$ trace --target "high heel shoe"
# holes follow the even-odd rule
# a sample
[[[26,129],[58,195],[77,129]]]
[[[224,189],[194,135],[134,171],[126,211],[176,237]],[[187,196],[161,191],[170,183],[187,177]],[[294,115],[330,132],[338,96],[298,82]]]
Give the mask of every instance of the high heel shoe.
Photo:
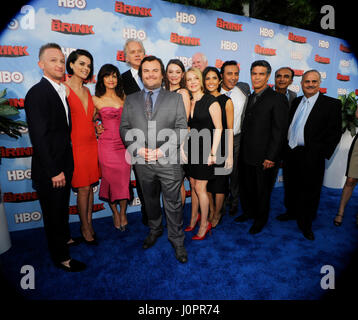
[[[125,225],[121,225],[119,228],[120,231],[122,232],[129,231],[128,227],[128,223]]]
[[[200,217],[201,219],[200,213],[198,213],[198,216],[196,221],[193,227],[190,226],[190,224],[187,228],[186,227],[184,231],[188,232],[194,230],[194,229],[199,221],[200,221]]]
[[[86,240],[82,232],[82,228],[80,231],[84,242],[89,245],[98,245],[98,242],[94,236],[93,238],[95,239],[91,240]]]
[[[192,240],[204,240],[206,236],[206,235],[209,231],[211,236],[211,232],[212,226],[210,222],[209,222],[206,230],[203,236],[199,237],[201,236],[196,235],[192,237]]]
[[[333,222],[335,226],[341,226],[342,224],[343,218],[343,214],[340,214],[338,213],[335,218]],[[338,220],[337,219],[337,218],[341,220],[340,221]],[[339,217],[341,218],[338,218]]]

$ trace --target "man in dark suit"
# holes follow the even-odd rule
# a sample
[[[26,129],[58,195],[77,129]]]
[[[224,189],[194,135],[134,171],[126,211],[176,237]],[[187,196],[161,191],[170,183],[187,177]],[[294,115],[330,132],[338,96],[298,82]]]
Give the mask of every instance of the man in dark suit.
[[[164,66],[161,60],[154,56],[149,56],[143,59],[138,71],[144,85],[144,89],[127,97],[123,109],[120,130],[121,136],[132,158],[132,162],[137,172],[140,184],[142,188],[145,206],[147,210],[150,232],[144,241],[143,248],[147,249],[154,245],[158,237],[163,234],[162,213],[160,202],[160,194],[161,192],[165,211],[168,231],[168,238],[175,250],[176,257],[179,262],[184,263],[188,260],[184,244],[183,217],[180,190],[183,177],[183,170],[177,158],[180,142],[180,133],[187,132],[187,125],[186,114],[183,101],[180,94],[166,90],[161,87],[165,73]]]
[[[28,92],[25,98],[25,109],[30,137],[33,146],[32,167],[32,178],[34,186],[38,193],[40,204],[42,210],[44,225],[51,257],[56,266],[66,271],[74,272],[86,269],[85,264],[70,257],[69,246],[79,243],[71,238],[69,224],[69,202],[71,181],[74,167],[71,142],[70,138],[71,126],[70,110],[66,100],[66,91],[64,86],[61,82],[65,72],[65,58],[59,46],[53,42],[40,47],[38,66],[43,70],[44,75],[40,82],[33,86]]]
[[[297,96],[298,95],[287,87],[292,84],[294,75],[294,70],[289,67],[282,67],[275,71],[275,83],[274,90],[286,96],[288,100],[288,105],[290,109],[292,102]],[[280,167],[282,167],[282,161],[280,161],[280,163],[276,166],[275,167],[275,177],[274,182],[275,184],[277,178],[278,172]]]
[[[233,156],[233,164],[232,171],[229,178],[229,188],[230,196],[227,197],[225,206],[230,205],[229,214],[235,216],[238,210],[239,197],[238,174],[239,176],[238,167],[238,161],[240,142],[240,134],[241,130],[242,116],[246,107],[250,91],[249,84],[242,82],[238,82],[239,78],[239,68],[237,63],[234,59],[230,61],[226,61],[222,66],[220,72],[222,76],[222,84],[220,93],[225,94],[231,98],[234,106],[234,120],[233,131],[234,135]]]
[[[292,102],[297,96],[297,94],[288,88],[292,83],[293,82],[294,72],[290,67],[283,67],[276,70],[275,75],[275,83],[274,90],[278,92],[283,94],[287,97],[289,105],[290,108],[292,103]]]
[[[286,97],[272,90],[267,84],[271,73],[271,66],[266,60],[260,60],[254,62],[251,66],[251,79],[254,91],[250,96],[243,120],[241,132],[241,141],[239,159],[239,173],[240,199],[243,211],[243,218],[248,219],[253,218],[254,222],[249,231],[252,234],[259,233],[267,222],[269,214],[270,201],[270,197],[273,186],[273,181],[275,173],[275,168],[281,158],[282,149],[287,135],[288,119],[288,103]]]
[[[337,99],[325,96],[319,92],[321,79],[320,73],[315,70],[308,70],[302,77],[301,84],[304,95],[295,99],[292,104],[290,112],[290,124],[288,132],[288,143],[285,150],[283,165],[286,213],[281,216],[281,221],[296,219],[298,226],[306,238],[310,240],[314,240],[314,234],[312,231],[312,222],[316,215],[319,203],[325,168],[325,159],[329,159],[332,155],[341,137],[341,102]]]
[[[140,40],[131,38],[127,40],[124,46],[124,53],[127,64],[130,66],[130,69],[122,74],[123,83],[124,91],[125,95],[127,96],[133,93],[141,91],[143,89],[143,85],[141,80],[138,74],[138,70],[141,63],[145,55],[145,50],[143,44]],[[147,226],[148,224],[148,216],[145,207],[143,194],[136,170],[133,166],[133,171],[135,175],[136,181],[136,187],[137,193],[141,203],[142,223]]]
[[[130,69],[122,74],[123,83],[124,91],[127,96],[130,94],[140,91],[143,87],[142,81],[138,75],[138,70],[139,66],[145,55],[145,50],[143,45],[141,41],[137,39],[131,39],[133,38],[127,40],[124,46],[124,53],[127,64],[130,66]]]

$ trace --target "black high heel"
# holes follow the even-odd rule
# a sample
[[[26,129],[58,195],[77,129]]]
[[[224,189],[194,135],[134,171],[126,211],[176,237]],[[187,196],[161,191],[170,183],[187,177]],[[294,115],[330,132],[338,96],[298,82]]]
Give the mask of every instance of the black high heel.
[[[335,218],[333,222],[336,227],[337,225],[337,227],[342,225],[343,218],[343,214],[340,214],[338,213]],[[341,221],[339,221],[338,222],[337,217],[341,217]]]
[[[81,234],[83,239],[83,243],[84,242],[89,245],[95,246],[98,245],[98,242],[94,234],[93,236],[93,240],[86,240],[84,236],[83,237],[82,229],[80,229]]]

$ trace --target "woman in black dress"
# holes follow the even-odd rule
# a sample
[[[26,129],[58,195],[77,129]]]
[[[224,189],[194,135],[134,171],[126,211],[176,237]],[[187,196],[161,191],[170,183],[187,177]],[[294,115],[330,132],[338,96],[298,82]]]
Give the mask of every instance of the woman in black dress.
[[[213,67],[207,67],[203,72],[204,86],[206,92],[216,97],[216,98],[220,105],[222,118],[223,132],[221,138],[221,148],[218,149],[221,151],[220,160],[219,157],[216,165],[215,163],[216,172],[213,179],[209,180],[207,187],[209,197],[210,209],[209,219],[214,229],[221,219],[221,209],[223,205],[228,186],[228,175],[231,172],[233,164],[233,132],[234,110],[232,101],[226,94],[220,94],[220,89],[221,75],[217,68]],[[214,193],[215,195],[215,203],[213,197]]]
[[[165,89],[176,92],[181,94],[183,100],[186,113],[188,121],[190,109],[190,95],[188,91],[185,87],[185,81],[184,77],[185,73],[185,68],[182,62],[178,59],[170,59],[166,67]],[[186,197],[186,191],[184,185],[184,180],[181,186],[181,191],[182,205],[184,208]]]
[[[190,110],[188,125],[190,131],[189,135],[188,154],[188,172],[192,189],[192,212],[190,225],[184,230],[189,231],[194,229],[198,221],[201,220],[199,231],[192,239],[195,240],[203,240],[208,232],[211,230],[211,223],[208,222],[209,199],[206,187],[209,179],[213,178],[214,168],[212,165],[216,163],[216,154],[220,141],[222,129],[221,110],[220,106],[215,97],[209,94],[204,94],[204,89],[201,71],[196,68],[190,68],[185,74],[186,85],[193,97]],[[198,208],[199,203],[201,211],[201,215],[199,217]]]

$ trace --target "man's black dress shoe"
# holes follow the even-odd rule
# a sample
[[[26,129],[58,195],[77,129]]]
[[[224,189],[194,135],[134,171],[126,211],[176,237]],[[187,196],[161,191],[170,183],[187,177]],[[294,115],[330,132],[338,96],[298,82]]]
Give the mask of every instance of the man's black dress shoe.
[[[234,222],[241,223],[239,222],[244,222],[250,219],[250,216],[246,214],[243,214],[239,216],[234,219]]]
[[[282,221],[296,220],[296,217],[290,214],[286,213],[282,214],[281,214],[276,217],[277,220]]]
[[[188,258],[186,250],[184,246],[180,246],[182,247],[176,247],[175,250],[176,259],[180,262],[182,263],[186,263],[188,260]]]
[[[70,272],[80,272],[86,269],[86,264],[84,264],[84,263],[74,259],[71,259],[69,262],[69,266],[65,266],[64,264],[60,263],[55,264],[56,266],[57,267],[65,271]]]
[[[69,247],[77,246],[78,245],[83,242],[83,238],[79,237],[74,237],[70,239],[74,241],[70,243],[67,243]]]
[[[249,230],[249,233],[252,234],[256,234],[262,231],[263,227],[264,227],[264,225],[256,224],[254,223]]]
[[[307,239],[312,241],[315,240],[314,233],[310,230],[305,230],[307,231],[302,231],[303,236]]]
[[[236,215],[238,211],[238,207],[236,206],[232,206],[229,210],[229,214],[230,216],[234,216]]]
[[[158,237],[159,238],[163,233],[163,231],[161,231],[161,232],[155,235],[154,236],[151,232],[144,241],[143,246],[144,249],[147,249],[151,247],[156,243]]]

